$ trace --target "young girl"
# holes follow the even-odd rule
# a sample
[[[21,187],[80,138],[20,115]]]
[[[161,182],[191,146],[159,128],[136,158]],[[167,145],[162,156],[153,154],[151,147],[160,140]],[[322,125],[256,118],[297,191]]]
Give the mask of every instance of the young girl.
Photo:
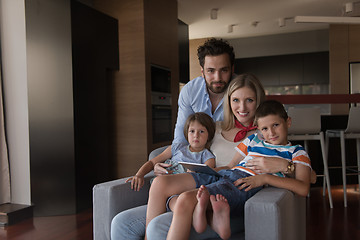
[[[208,150],[215,133],[215,124],[211,117],[204,113],[199,112],[193,114],[188,117],[184,127],[184,135],[188,143],[173,143],[170,148],[168,148],[158,156],[148,161],[144,164],[142,166],[135,175],[126,180],[126,182],[131,181],[131,190],[139,191],[144,184],[144,176],[154,168],[155,164],[161,162],[170,163],[171,167],[167,168],[168,174],[184,173],[185,171],[181,164],[177,163],[181,161],[184,162],[200,163],[205,164],[213,168],[215,167],[215,156]]]

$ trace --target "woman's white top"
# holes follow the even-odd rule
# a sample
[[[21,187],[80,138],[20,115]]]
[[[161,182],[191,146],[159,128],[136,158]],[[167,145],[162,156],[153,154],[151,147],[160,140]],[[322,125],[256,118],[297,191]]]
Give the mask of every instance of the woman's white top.
[[[237,142],[229,141],[224,138],[222,134],[221,123],[219,120],[217,123],[216,121],[216,130],[214,138],[212,142],[210,149],[215,156],[216,167],[226,166],[232,159],[235,153],[235,148],[241,141]]]

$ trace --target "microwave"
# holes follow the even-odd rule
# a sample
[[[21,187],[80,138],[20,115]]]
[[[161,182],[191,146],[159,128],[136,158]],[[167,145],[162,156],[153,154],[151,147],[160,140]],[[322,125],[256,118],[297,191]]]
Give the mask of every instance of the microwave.
[[[151,65],[151,91],[153,92],[166,93],[171,93],[171,73],[170,69],[163,67],[155,65]]]

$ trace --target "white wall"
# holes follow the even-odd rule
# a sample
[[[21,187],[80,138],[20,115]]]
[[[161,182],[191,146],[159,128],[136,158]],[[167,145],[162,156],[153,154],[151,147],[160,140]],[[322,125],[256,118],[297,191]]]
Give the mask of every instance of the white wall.
[[[31,205],[30,182],[29,142],[28,105],[27,78],[26,43],[25,12],[24,0],[0,0],[0,26],[2,58],[3,82],[5,116],[10,163],[11,187],[11,191],[12,203],[24,204]]]

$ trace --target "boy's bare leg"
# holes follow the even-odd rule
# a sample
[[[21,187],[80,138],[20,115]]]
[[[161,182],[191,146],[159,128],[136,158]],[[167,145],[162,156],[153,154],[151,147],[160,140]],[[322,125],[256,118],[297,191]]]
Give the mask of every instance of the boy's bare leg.
[[[177,199],[175,207],[173,211],[173,217],[172,222],[166,239],[175,240],[181,240],[188,239],[190,233],[193,213],[195,207],[198,202],[196,197],[198,190],[194,189],[195,190],[188,191],[181,194]]]
[[[147,210],[146,223],[146,227],[152,219],[161,214],[166,212],[166,202],[169,197],[176,194],[179,194],[185,191],[196,188],[196,184],[191,174],[174,174],[176,175],[160,176],[155,178],[151,186],[149,193],[149,197]]]
[[[210,225],[215,232],[223,239],[227,239],[230,238],[231,234],[230,221],[230,207],[228,203],[226,198],[222,195],[220,194],[215,195],[217,196],[212,195],[210,196],[210,200],[213,212],[212,218],[210,220]]]
[[[208,191],[205,186],[201,185],[199,189],[198,188],[197,197],[196,195],[197,201],[198,201],[194,210],[193,217],[193,226],[196,232],[201,233],[205,231],[207,227],[207,222],[206,213],[208,206],[210,195]]]

